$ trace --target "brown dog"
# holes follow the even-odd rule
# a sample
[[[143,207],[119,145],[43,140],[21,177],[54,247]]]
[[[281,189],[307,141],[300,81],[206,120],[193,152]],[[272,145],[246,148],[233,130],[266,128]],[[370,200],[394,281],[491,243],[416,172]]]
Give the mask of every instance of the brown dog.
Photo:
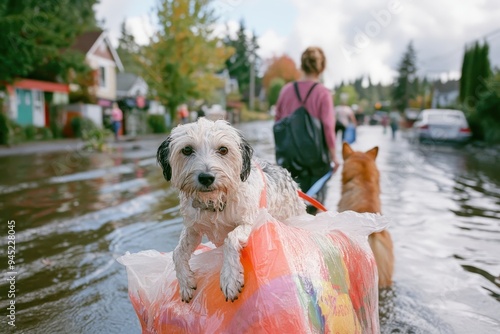
[[[349,144],[344,141],[342,153],[344,161],[342,176],[342,187],[341,198],[338,205],[338,212],[350,210],[361,213],[381,213],[379,174],[375,161],[378,151],[378,147],[375,147],[366,152],[353,151]],[[374,254],[378,269],[379,281],[379,287],[389,287],[392,283],[392,277],[394,266],[393,244],[390,234],[386,229],[382,231],[373,233],[369,237],[369,243]]]

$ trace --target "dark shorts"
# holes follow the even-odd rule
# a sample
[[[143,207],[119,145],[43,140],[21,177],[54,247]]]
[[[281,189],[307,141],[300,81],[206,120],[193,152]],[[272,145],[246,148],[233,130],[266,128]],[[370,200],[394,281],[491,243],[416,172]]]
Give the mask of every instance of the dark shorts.
[[[115,133],[119,131],[117,130],[119,130],[121,126],[121,122],[119,121],[113,121],[112,128],[113,126],[113,130]]]

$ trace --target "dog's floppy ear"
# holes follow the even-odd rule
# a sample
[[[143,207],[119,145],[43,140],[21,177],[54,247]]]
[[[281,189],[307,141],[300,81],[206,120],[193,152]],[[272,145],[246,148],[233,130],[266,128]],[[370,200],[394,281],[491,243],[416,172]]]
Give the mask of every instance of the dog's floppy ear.
[[[376,159],[378,152],[378,146],[376,146],[365,153],[367,154],[367,155],[374,160]]]
[[[168,136],[166,140],[159,146],[157,153],[157,161],[160,165],[163,171],[164,178],[168,181],[170,181],[172,174],[171,166],[169,162],[169,157],[170,151],[169,146],[172,140],[170,136]]]
[[[343,146],[342,151],[343,160],[346,160],[353,152],[352,148],[350,146],[347,142],[343,142]]]
[[[240,135],[241,137],[240,149],[241,151],[243,163],[242,165],[242,169],[240,175],[241,181],[246,181],[250,174],[251,168],[251,161],[253,154],[253,149],[243,136]]]

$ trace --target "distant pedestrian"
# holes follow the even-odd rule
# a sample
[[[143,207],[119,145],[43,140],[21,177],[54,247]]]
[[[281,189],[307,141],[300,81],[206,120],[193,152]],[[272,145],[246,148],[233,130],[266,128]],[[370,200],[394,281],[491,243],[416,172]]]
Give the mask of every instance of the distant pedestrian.
[[[121,125],[123,118],[123,113],[116,102],[114,102],[111,114],[112,123],[112,127],[115,139],[117,142],[119,139],[119,133],[121,126]]]
[[[395,139],[397,130],[399,129],[399,124],[401,120],[401,118],[398,111],[394,111],[392,112],[391,112],[389,117],[390,121],[391,132],[392,134],[392,139]]]
[[[177,111],[178,113],[179,124],[184,124],[188,123],[189,119],[189,112],[188,108],[186,104],[183,104],[179,106]]]
[[[387,126],[389,125],[389,118],[386,113],[384,113],[381,118],[381,124],[383,127],[383,133],[385,134],[387,130]]]
[[[200,108],[197,113],[197,119],[198,119],[205,116],[205,115],[204,111]]]
[[[342,131],[342,141],[346,141],[350,144],[355,141],[355,137],[356,129],[357,122],[355,117],[354,112],[351,107],[342,102],[342,105],[336,106],[335,109],[337,119],[335,132]],[[346,136],[349,134],[348,138]]]

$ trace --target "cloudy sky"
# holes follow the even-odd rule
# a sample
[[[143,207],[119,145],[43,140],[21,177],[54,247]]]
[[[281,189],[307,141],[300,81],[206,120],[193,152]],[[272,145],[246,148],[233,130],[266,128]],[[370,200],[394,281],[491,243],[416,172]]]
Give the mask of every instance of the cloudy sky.
[[[214,4],[220,16],[220,26],[236,27],[242,18],[247,28],[258,36],[260,47],[259,54],[264,59],[285,54],[290,55],[298,64],[301,52],[308,46],[315,45],[324,48],[327,58],[327,69],[325,73],[325,84],[330,87],[343,81],[351,80],[362,75],[369,75],[373,81],[387,83],[393,80],[398,63],[409,42],[413,41],[417,54],[419,74],[434,78],[458,78],[465,45],[476,40],[487,40],[490,46],[490,61],[500,68],[500,2],[496,0],[370,0],[214,0]],[[139,42],[145,43],[152,30],[152,10],[156,0],[103,0],[96,6],[97,18],[105,20],[105,27],[115,42],[119,34],[120,23],[125,20]]]

